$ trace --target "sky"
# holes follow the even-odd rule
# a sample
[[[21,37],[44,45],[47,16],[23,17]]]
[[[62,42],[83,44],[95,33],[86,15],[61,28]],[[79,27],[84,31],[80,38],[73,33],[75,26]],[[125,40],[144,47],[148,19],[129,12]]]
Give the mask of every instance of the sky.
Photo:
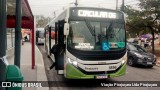
[[[73,3],[77,0],[28,0],[29,3],[33,14],[36,15],[42,15],[46,17],[53,17],[55,11],[56,15],[60,14],[63,10],[63,8],[65,8],[69,6],[74,6],[74,4]],[[80,6],[96,7],[98,7],[112,9],[116,9],[116,0],[78,0],[79,7]],[[137,7],[137,4],[140,3],[136,0],[125,0],[125,5],[130,5],[136,7]],[[122,3],[122,0],[118,0],[118,7],[120,7]]]

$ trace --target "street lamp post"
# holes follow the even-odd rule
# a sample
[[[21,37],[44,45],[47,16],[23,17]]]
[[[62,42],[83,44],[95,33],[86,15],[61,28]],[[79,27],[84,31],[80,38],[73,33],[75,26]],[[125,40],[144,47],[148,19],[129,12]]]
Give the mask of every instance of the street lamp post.
[[[76,6],[78,6],[78,1],[76,0],[75,5]]]
[[[116,10],[118,10],[118,0],[116,0]]]
[[[124,11],[124,0],[122,0],[122,4],[121,11],[125,12]]]

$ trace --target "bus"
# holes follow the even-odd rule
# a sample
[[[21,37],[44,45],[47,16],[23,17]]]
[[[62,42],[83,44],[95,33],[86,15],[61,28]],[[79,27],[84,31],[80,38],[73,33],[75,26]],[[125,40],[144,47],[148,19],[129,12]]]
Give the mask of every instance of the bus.
[[[36,31],[36,44],[44,44],[44,43],[45,37],[44,39],[45,33],[44,34],[45,30],[44,28],[37,28]]]
[[[120,76],[125,75],[126,69],[127,56],[126,45],[126,37],[125,20],[124,13],[120,11],[113,10],[101,8],[89,7],[68,7],[67,9],[63,11],[60,15],[53,19],[51,22],[46,25],[45,30],[46,35],[45,36],[45,49],[47,53],[48,57],[50,57],[55,63],[55,70],[57,70],[57,74],[62,74],[65,78],[70,79],[103,79],[116,77]],[[53,28],[55,31],[55,37],[53,40],[51,37],[51,32]],[[55,52],[51,53],[53,49],[52,49],[54,46]]]

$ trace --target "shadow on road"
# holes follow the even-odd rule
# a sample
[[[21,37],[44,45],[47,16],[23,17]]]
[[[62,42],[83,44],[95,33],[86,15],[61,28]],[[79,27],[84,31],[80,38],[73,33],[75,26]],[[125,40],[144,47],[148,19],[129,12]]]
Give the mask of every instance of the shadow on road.
[[[134,66],[129,66],[129,67],[142,69],[154,69],[154,67],[152,68],[147,66],[141,65],[136,65]]]

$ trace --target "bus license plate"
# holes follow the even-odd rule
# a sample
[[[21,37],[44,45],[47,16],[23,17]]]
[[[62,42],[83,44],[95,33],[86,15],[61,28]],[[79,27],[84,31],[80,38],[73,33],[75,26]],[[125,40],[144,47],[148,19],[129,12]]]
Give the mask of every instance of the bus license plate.
[[[106,75],[100,75],[95,77],[97,78],[95,79],[105,79],[109,77]]]

